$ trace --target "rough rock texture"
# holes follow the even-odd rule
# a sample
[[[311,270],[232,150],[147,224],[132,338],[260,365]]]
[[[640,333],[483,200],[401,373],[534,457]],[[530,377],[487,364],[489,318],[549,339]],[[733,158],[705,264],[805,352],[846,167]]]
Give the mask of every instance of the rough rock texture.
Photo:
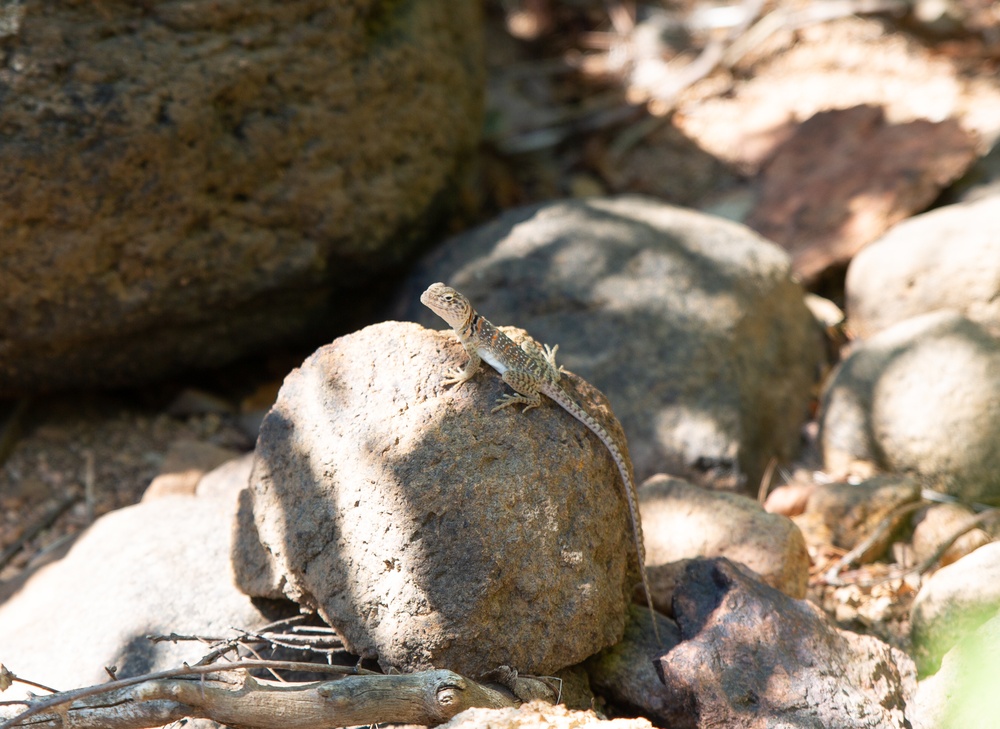
[[[249,598],[235,589],[229,557],[231,526],[236,504],[234,499],[195,498],[188,496],[169,496],[113,512],[97,520],[71,547],[65,557],[1,587],[0,596],[0,642],[3,664],[17,674],[63,690],[107,681],[104,666],[117,666],[121,678],[195,662],[208,652],[204,644],[192,642],[154,644],[144,639],[148,633],[223,635],[232,627],[254,630],[277,616],[265,617]],[[12,691],[23,691],[25,687],[17,683]],[[9,690],[3,698],[14,698]]]
[[[445,724],[441,725],[440,729],[532,729],[542,727],[549,729],[652,729],[652,724],[645,718],[622,718],[611,720],[603,719],[592,711],[574,711],[560,705],[551,705],[540,702],[532,702],[516,708],[494,709],[469,709],[459,714]]]
[[[734,494],[713,492],[670,477],[660,475],[647,480],[640,489],[640,509],[644,528],[647,568],[653,571],[659,566],[694,557],[726,557],[755,571],[764,582],[796,598],[805,598],[808,577],[809,559],[805,542],[798,528],[786,517],[765,512],[758,503],[746,497]]]
[[[830,267],[845,266],[860,249],[895,223],[929,206],[947,184],[959,177],[976,158],[976,138],[951,117],[938,122],[920,119],[902,123],[889,123],[881,106],[862,105],[851,108],[820,112],[797,126],[793,134],[776,152],[761,175],[757,201],[746,222],[751,228],[788,249],[792,256],[794,272],[806,282],[814,281]]]
[[[882,475],[857,484],[843,483],[816,484],[809,496],[804,513],[791,519],[801,530],[810,548],[817,550],[833,545],[849,551],[873,535],[882,521],[902,505],[914,503],[921,498],[921,487],[914,479],[897,475]],[[894,528],[883,533],[858,559],[863,563],[869,563],[881,557],[889,547],[895,535]],[[895,528],[908,524],[907,514],[900,513],[895,516]]]
[[[627,433],[638,479],[666,471],[702,483],[732,487],[748,482],[756,485],[770,458],[788,459],[799,447],[799,431],[824,349],[819,329],[803,302],[802,288],[791,280],[787,255],[743,226],[641,197],[627,196],[550,203],[510,211],[491,223],[452,239],[414,273],[400,300],[399,317],[438,327],[434,314],[418,303],[418,295],[430,282],[443,281],[463,292],[490,322],[524,327],[535,339],[560,346],[559,361],[606,392]]]
[[[845,288],[850,327],[858,336],[867,337],[905,319],[940,309],[952,309],[1000,334],[1000,239],[995,232],[1000,229],[1000,195],[995,194],[975,202],[944,207],[906,220],[860,252],[853,260],[848,270]]]
[[[509,389],[490,367],[458,390],[441,387],[442,372],[467,361],[464,351],[452,333],[429,331],[413,323],[385,322],[341,338],[317,351],[287,378],[261,429],[250,488],[243,496],[233,557],[240,586],[252,595],[285,596],[315,608],[343,636],[351,651],[401,670],[438,667],[473,676],[505,664],[525,673],[546,674],[580,661],[622,637],[633,580],[634,550],[624,497],[614,462],[601,442],[560,407],[551,402],[524,415],[514,409],[490,413],[497,399]],[[622,433],[598,391],[567,374],[564,386],[614,434]]]
[[[661,616],[657,617],[662,644],[657,643],[650,626],[650,614],[647,608],[634,604],[630,607],[630,617],[623,639],[616,645],[591,658],[584,664],[590,677],[590,684],[597,692],[628,713],[638,713],[656,720],[658,726],[667,726],[678,709],[666,703],[668,698],[655,666],[656,658],[676,646],[679,641],[678,629],[673,621]]]
[[[911,721],[912,729],[994,729],[1000,716],[1000,694],[997,690],[997,678],[1000,674],[1000,615],[982,625],[949,651],[942,660],[940,670],[932,676],[921,681],[906,709],[907,718]]]
[[[937,571],[922,586],[911,607],[911,637],[914,657],[921,674],[933,673],[937,668],[942,656],[961,639],[1000,611],[1000,542],[994,542],[978,549],[954,563]]]
[[[1000,404],[1000,342],[979,325],[954,312],[943,311],[908,319],[859,344],[837,370],[823,396],[821,420],[821,444],[827,470],[837,475],[851,472],[859,462],[889,471],[912,472],[936,481],[940,487],[966,501],[981,501],[1000,495]]]
[[[874,638],[833,628],[819,609],[804,601],[797,601],[743,574],[733,563],[722,560],[695,560],[688,568],[687,578],[678,588],[673,605],[682,642],[661,658],[658,665],[666,687],[668,705],[678,707],[670,725],[673,729],[720,727],[747,729],[783,727],[889,729],[906,727],[903,710],[913,686],[913,667],[909,657]]]
[[[0,52],[0,233],[4,253],[0,273],[0,396],[32,388],[118,383],[148,379],[178,368],[221,363],[266,342],[296,337],[345,309],[332,303],[331,294],[363,283],[404,258],[446,200],[461,157],[474,149],[480,127],[481,49],[478,3],[426,2],[218,2],[211,0],[148,3],[96,2],[55,3],[29,0],[4,7]]]

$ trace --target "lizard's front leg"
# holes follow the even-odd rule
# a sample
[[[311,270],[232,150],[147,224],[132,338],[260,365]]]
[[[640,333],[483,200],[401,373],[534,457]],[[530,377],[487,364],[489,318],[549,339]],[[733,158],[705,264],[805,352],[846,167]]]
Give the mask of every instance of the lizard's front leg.
[[[537,382],[533,376],[524,372],[512,369],[508,369],[502,376],[503,381],[515,390],[516,394],[507,394],[500,398],[496,407],[490,411],[494,413],[508,406],[525,403],[522,413],[540,405],[542,401]]]
[[[469,360],[463,368],[453,368],[446,373],[446,377],[442,381],[442,386],[455,385],[456,389],[474,376],[479,370],[481,363],[481,359],[477,353],[467,350],[469,356]]]

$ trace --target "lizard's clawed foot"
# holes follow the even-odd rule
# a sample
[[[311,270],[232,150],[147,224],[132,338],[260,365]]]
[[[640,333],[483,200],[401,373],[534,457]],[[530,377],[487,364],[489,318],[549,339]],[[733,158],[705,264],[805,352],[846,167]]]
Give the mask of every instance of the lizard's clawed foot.
[[[445,373],[440,385],[447,387],[447,386],[454,385],[456,389],[469,380],[472,375],[468,373],[463,369],[459,368],[453,368]]]
[[[497,402],[498,404],[491,410],[491,414],[510,406],[525,403],[526,405],[522,411],[522,413],[526,412],[532,408],[537,407],[542,403],[540,398],[533,399],[520,395],[505,394]]]

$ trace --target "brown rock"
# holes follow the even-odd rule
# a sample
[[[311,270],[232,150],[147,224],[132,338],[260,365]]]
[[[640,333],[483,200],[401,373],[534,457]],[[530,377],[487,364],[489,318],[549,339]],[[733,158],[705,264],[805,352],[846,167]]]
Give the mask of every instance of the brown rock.
[[[802,288],[791,279],[786,254],[741,225],[637,196],[548,203],[512,210],[486,225],[451,239],[413,274],[399,301],[398,317],[438,327],[437,317],[418,302],[419,293],[432,281],[444,281],[469,297],[479,312],[495,324],[521,325],[540,341],[560,345],[559,361],[607,393],[627,434],[638,479],[669,471],[699,484],[735,488],[758,483],[771,458],[787,459],[796,452],[817,372],[825,356],[820,329],[804,304]]]
[[[658,628],[662,643],[657,643],[650,625],[650,612],[644,607],[634,604],[630,607],[630,617],[623,640],[590,659],[585,663],[592,687],[618,707],[629,713],[637,713],[651,718],[660,726],[668,726],[678,707],[668,705],[668,696],[657,672],[655,662],[658,657],[676,646],[679,641],[678,629],[673,621],[657,615]]]
[[[800,530],[786,517],[766,513],[757,502],[740,495],[710,491],[661,474],[650,479],[640,487],[640,507],[644,529],[647,566],[652,569],[683,559],[699,557],[725,557],[749,567],[766,583],[798,599],[805,596],[808,577],[809,557]],[[665,596],[657,591],[656,601],[660,602]]]
[[[888,124],[883,109],[873,106],[858,107],[822,112],[803,122],[778,150],[761,175],[758,203],[745,222],[751,227],[791,252],[794,270],[806,283],[813,282],[831,267],[846,265],[855,253],[899,221],[926,208],[946,185],[961,175],[976,158],[976,140],[952,118],[936,123],[925,120]]]
[[[616,466],[602,443],[554,402],[522,414],[514,410],[490,413],[497,399],[509,389],[489,367],[458,390],[441,387],[442,372],[467,360],[453,332],[433,332],[411,323],[385,322],[341,338],[316,352],[288,377],[261,430],[250,488],[242,494],[234,556],[239,585],[254,596],[286,596],[315,609],[340,633],[352,651],[405,671],[432,666],[474,676],[504,664],[525,673],[546,674],[580,661],[621,639],[635,573],[631,529]],[[565,388],[614,434],[621,435],[602,395],[577,377],[566,374]]]
[[[882,475],[857,484],[841,483],[818,484],[809,499],[804,514],[792,519],[801,529],[811,549],[817,549],[831,545],[850,551],[876,533],[881,522],[901,506],[919,501],[922,490],[917,482],[905,476]],[[882,534],[858,559],[863,563],[869,563],[884,555],[892,542],[895,531],[908,522],[908,514],[898,513],[894,518],[894,526]]]
[[[10,13],[3,40],[6,61],[0,73],[0,223],[4,247],[0,278],[0,397],[33,389],[138,382],[184,368],[222,363],[268,343],[301,337],[346,311],[332,294],[360,287],[405,258],[440,213],[461,161],[477,144],[481,115],[480,11],[477,3],[293,2],[218,3],[213,0],[145,4],[85,2],[52,4],[27,0]]]
[[[900,729],[907,726],[903,711],[913,687],[913,666],[908,656],[870,636],[858,635],[832,627],[820,610],[807,602],[795,600],[751,578],[725,559],[693,561],[688,570],[687,578],[678,588],[673,605],[682,641],[658,661],[669,705],[677,707],[669,725],[677,729],[718,727],[767,728],[783,726]]]

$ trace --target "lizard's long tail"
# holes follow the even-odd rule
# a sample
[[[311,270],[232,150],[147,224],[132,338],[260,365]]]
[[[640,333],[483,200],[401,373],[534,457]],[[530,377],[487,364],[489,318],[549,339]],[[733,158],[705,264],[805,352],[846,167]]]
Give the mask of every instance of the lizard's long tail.
[[[632,529],[641,578],[647,604],[651,613],[653,632],[658,644],[663,645],[658,629],[656,616],[645,566],[645,554],[636,487],[632,476],[628,469],[629,461],[604,427],[557,386],[545,393],[591,430],[602,442],[611,454],[618,468],[623,484],[628,505]]]

